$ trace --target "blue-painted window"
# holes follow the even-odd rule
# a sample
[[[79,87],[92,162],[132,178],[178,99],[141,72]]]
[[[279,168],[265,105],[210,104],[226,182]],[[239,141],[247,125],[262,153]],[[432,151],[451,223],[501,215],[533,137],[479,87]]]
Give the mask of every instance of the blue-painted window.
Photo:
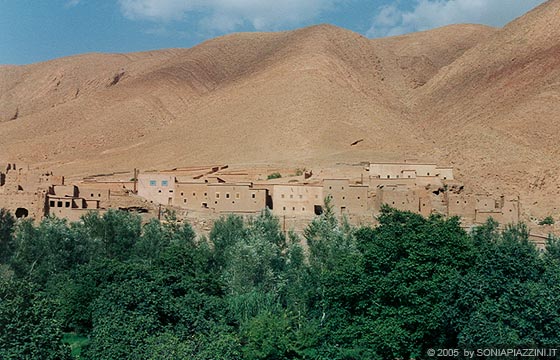
[[[162,186],[168,186],[168,181],[167,180],[163,180],[161,183]]]
[[[156,186],[157,184],[156,180],[150,180],[150,183],[149,181],[150,186]]]

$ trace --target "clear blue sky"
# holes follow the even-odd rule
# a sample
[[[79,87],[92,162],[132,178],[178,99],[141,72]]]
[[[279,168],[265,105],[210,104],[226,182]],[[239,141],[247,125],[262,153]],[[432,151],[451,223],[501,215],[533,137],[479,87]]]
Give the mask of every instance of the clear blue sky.
[[[331,23],[373,37],[395,35],[432,28],[454,23],[480,23],[500,27],[544,1],[542,0],[412,0],[408,1],[368,0],[0,0],[0,64],[27,64],[75,54],[91,52],[127,52],[174,47],[191,47],[207,39],[231,32],[244,31],[271,31],[291,29],[321,23]]]

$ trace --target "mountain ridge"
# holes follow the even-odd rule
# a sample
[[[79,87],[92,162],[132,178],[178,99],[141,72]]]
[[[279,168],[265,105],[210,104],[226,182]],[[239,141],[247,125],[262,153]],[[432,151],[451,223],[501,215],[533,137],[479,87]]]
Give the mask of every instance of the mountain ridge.
[[[453,25],[423,32],[372,40],[350,31],[326,24],[278,33],[236,33],[210,40],[189,49],[169,49],[126,54],[85,54],[22,66],[0,66],[0,148],[0,161],[18,161],[71,174],[87,174],[138,168],[160,168],[221,162],[249,164],[277,163],[317,166],[339,162],[392,161],[413,158],[454,164],[459,177],[476,191],[519,193],[544,212],[555,211],[559,192],[556,174],[560,152],[556,143],[560,130],[556,115],[560,106],[560,26],[553,21],[560,10],[560,0],[551,0],[500,29],[475,24]],[[350,146],[356,139],[365,139],[356,146]]]

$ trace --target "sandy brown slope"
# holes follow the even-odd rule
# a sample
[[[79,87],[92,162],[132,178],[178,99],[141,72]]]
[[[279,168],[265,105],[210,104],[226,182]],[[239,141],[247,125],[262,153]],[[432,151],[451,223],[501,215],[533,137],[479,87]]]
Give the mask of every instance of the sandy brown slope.
[[[418,137],[415,126],[410,123],[401,95],[406,91],[393,43],[385,45],[340,28],[324,25],[289,32],[234,34],[209,41],[191,49],[179,49],[122,55],[92,54],[65,58],[34,65],[0,68],[0,160],[16,160],[51,167],[63,166],[65,172],[100,172],[137,166],[146,167],[222,162],[326,162],[367,160],[375,157],[392,158],[432,156],[431,146]],[[465,42],[463,34],[445,38],[451,46]],[[350,143],[361,138],[366,139],[358,146],[350,148]],[[406,46],[406,40],[400,39],[400,46]]]
[[[560,1],[554,0],[546,3],[512,22],[485,41],[467,51],[450,65],[444,68],[424,86],[419,91],[415,112],[428,114],[424,119],[425,137],[433,139],[443,151],[448,153],[447,158],[457,163],[472,182],[476,182],[489,190],[506,187],[506,191],[519,191],[535,209],[540,208],[542,213],[556,211],[560,197],[559,177],[560,149],[558,142],[560,135],[560,23]]]

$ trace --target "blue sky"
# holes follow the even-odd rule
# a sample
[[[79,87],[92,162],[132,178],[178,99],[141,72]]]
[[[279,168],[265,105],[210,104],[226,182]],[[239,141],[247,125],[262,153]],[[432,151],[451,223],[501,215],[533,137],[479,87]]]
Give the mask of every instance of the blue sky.
[[[418,31],[455,23],[478,23],[496,26],[501,26],[545,1],[543,0],[408,0],[395,1],[381,0],[0,0],[0,64],[27,64],[75,54],[91,52],[127,52],[176,47],[191,47],[205,40],[231,32],[244,31],[272,31],[292,29],[319,23],[329,23],[355,31],[370,37],[378,37]]]

